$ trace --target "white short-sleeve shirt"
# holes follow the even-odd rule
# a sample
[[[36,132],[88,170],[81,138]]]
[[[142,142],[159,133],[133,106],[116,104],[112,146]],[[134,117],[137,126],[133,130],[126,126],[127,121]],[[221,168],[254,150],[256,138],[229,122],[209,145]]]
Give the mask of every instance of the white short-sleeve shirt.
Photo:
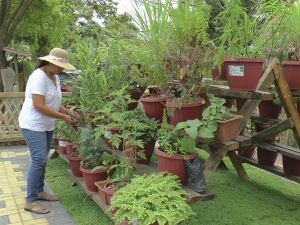
[[[23,129],[27,129],[35,131],[50,131],[55,129],[55,123],[56,119],[52,117],[47,116],[39,112],[34,108],[32,98],[32,94],[45,95],[45,104],[49,107],[56,111],[60,111],[62,95],[61,90],[59,77],[55,74],[56,86],[43,70],[37,68],[29,77],[26,87],[25,96],[25,100],[20,113],[19,118],[19,126]]]

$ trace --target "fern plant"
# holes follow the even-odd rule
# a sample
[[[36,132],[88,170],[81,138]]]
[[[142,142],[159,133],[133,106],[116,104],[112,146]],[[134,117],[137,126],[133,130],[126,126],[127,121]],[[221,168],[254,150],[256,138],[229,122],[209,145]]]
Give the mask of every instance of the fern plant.
[[[147,225],[157,223],[160,225],[166,225],[164,224],[175,225],[187,219],[194,214],[191,208],[185,200],[186,193],[182,189],[177,177],[175,176],[164,173],[154,173],[147,176],[146,175],[133,178],[130,183],[120,189],[114,194],[111,207],[108,209],[116,211],[112,219],[118,224],[124,221],[128,221],[130,223],[134,223],[136,222],[141,225]]]

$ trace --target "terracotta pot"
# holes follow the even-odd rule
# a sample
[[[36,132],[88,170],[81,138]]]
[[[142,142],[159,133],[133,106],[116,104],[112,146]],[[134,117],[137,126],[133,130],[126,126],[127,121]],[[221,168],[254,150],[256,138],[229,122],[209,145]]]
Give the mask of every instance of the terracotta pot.
[[[137,108],[139,99],[140,99],[143,93],[143,91],[139,90],[133,90],[130,94],[130,98],[136,101],[136,102],[129,103],[128,106],[128,110],[132,110]]]
[[[74,145],[72,143],[68,142],[66,142],[66,149],[67,155],[70,155],[73,151],[73,147]]]
[[[274,166],[275,163],[277,158],[278,153],[265,149],[261,147],[257,147],[257,155],[258,163],[262,165],[269,166]],[[270,139],[265,141],[266,143],[270,143],[271,144],[275,142],[275,138],[277,137],[274,137]],[[256,126],[256,131],[259,132],[263,130],[264,129],[259,126]]]
[[[108,205],[106,198],[106,194],[103,189],[104,189],[104,185],[105,185],[107,181],[97,181],[99,182],[95,182],[95,186],[97,186],[98,190],[98,192],[100,199],[103,204]]]
[[[282,106],[274,104],[272,100],[265,100],[261,102],[258,107],[259,107],[259,109],[260,117],[265,118],[270,118],[277,119],[281,111]]]
[[[59,139],[59,144],[58,142],[59,148],[59,152],[62,154],[66,155],[67,154],[66,147],[66,141],[62,139]]]
[[[68,153],[67,158],[68,158],[70,167],[72,172],[74,176],[78,177],[82,177],[83,175],[81,171],[80,170],[80,166],[81,158],[79,157],[74,157],[69,154]]]
[[[288,84],[290,89],[295,90],[299,90],[300,88],[300,61],[283,61],[282,64],[283,69],[283,73]]]
[[[228,81],[229,87],[234,90],[237,90],[252,91],[256,90],[262,71],[264,60],[262,59],[258,59],[238,58],[225,58],[224,61],[225,68],[226,78]]]
[[[103,169],[98,169],[92,172],[92,170],[88,169],[87,169],[80,167],[80,171],[82,172],[84,181],[89,191],[93,192],[97,192],[98,190],[94,183],[98,181],[106,180],[107,178],[107,171]]]
[[[202,113],[205,102],[203,101],[199,102],[193,103],[186,103],[182,105],[180,109],[176,109],[174,114],[171,118],[170,116],[170,124],[175,125],[180,122],[187,121],[185,120],[201,119],[202,117]]]
[[[233,115],[233,117],[227,120],[223,121],[217,121],[218,125],[218,128],[216,136],[217,140],[221,141],[222,142],[228,141],[237,138],[239,130],[239,127],[242,117],[241,115]]]
[[[244,104],[247,100],[243,99],[236,99],[236,105],[237,111],[241,111],[240,110]]]
[[[213,81],[214,80],[226,80],[226,78],[225,67],[224,62],[221,67],[221,71],[217,68],[215,68],[211,69],[211,73]]]
[[[138,147],[137,146],[135,150],[136,152],[143,151],[146,159],[144,159],[140,157],[137,155],[135,156],[134,150],[133,146],[128,146],[126,145],[125,153],[127,157],[132,158],[136,157],[135,163],[140,164],[149,164],[151,158],[154,150],[156,141],[154,140],[152,140],[144,144],[144,148]]]
[[[157,156],[158,162],[158,170],[161,171],[165,171],[178,176],[180,181],[183,185],[187,183],[188,179],[188,176],[186,168],[184,162],[184,158],[185,160],[190,159],[194,159],[197,155],[198,154],[194,153],[186,155],[175,155],[171,156],[156,148],[155,152]]]
[[[252,145],[244,149],[239,149],[238,151],[238,155],[246,158],[252,158],[253,155],[255,151],[256,147],[255,145]]]
[[[163,113],[165,108],[166,100],[162,98],[141,98],[141,102],[143,105],[144,110],[147,117],[149,118],[153,118],[158,121],[160,122],[162,121]]]
[[[258,163],[262,165],[269,166],[274,166],[275,163],[277,158],[278,153],[276,152],[270,151],[266,149],[259,147],[257,147],[257,155]]]
[[[283,159],[283,167],[284,175],[287,176],[300,176],[300,160],[296,159],[283,155],[282,157]]]
[[[121,183],[123,185],[124,185],[130,182],[129,180],[124,180],[126,181],[118,181],[108,182],[104,184],[103,191],[104,192],[106,196],[106,200],[108,205],[111,205],[112,198],[114,193],[121,187],[119,185],[119,187],[117,186]]]

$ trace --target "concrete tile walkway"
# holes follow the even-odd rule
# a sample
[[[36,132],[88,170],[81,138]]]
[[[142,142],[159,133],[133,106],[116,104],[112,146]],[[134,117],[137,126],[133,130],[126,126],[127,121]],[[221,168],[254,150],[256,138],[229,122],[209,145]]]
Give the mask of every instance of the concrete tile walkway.
[[[0,147],[0,225],[74,225],[71,218],[63,207],[59,202],[40,202],[45,206],[51,209],[51,212],[47,214],[41,215],[28,212],[23,209],[25,203],[26,189],[26,183],[27,171],[30,165],[30,158],[27,146],[21,146],[13,147]],[[53,193],[46,184],[45,190],[48,192]]]

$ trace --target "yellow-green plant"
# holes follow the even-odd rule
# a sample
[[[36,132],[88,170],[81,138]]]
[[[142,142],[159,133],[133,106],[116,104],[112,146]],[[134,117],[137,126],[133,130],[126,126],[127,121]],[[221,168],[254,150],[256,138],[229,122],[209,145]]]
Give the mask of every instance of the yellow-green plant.
[[[118,224],[124,221],[128,221],[130,224],[136,222],[141,225],[147,225],[157,223],[160,225],[170,224],[169,225],[177,224],[187,219],[194,214],[191,208],[186,201],[185,196],[186,194],[183,190],[176,176],[163,173],[154,173],[147,176],[146,175],[133,178],[130,183],[118,190],[114,195],[110,209],[116,211],[112,219]]]

